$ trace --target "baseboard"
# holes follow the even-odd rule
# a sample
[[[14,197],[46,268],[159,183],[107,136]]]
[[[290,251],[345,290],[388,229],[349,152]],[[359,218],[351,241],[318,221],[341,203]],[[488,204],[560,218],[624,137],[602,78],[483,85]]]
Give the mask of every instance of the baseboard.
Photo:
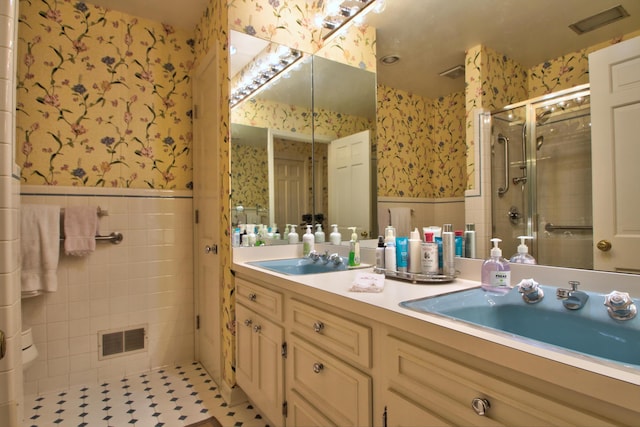
[[[221,395],[227,404],[231,407],[248,401],[247,395],[245,393],[238,385],[230,386],[223,380],[220,386]]]

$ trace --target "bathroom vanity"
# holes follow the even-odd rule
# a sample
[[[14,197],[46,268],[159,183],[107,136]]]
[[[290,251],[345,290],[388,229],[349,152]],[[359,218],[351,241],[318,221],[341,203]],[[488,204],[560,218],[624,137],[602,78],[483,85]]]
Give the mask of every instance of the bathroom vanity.
[[[276,426],[338,425],[343,426],[510,425],[637,425],[640,419],[640,370],[513,338],[465,323],[400,307],[400,302],[479,286],[477,281],[459,278],[449,284],[419,285],[387,279],[382,293],[358,293],[348,291],[359,270],[320,274],[293,276],[271,272],[246,263],[263,257],[286,258],[295,248],[285,247],[267,251],[255,247],[234,252],[234,268],[236,282],[237,382],[264,415]]]

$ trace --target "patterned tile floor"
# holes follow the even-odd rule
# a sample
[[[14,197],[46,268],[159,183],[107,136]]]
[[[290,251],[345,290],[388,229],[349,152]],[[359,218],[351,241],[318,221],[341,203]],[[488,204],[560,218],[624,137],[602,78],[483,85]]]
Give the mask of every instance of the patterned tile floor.
[[[219,393],[217,386],[199,363],[194,363],[165,368],[116,380],[105,382],[99,385],[74,387],[67,391],[25,397],[25,427],[63,426],[84,427],[121,427],[125,426],[146,427],[182,427],[207,418],[213,414],[224,427],[266,427],[266,421],[250,404],[246,403],[229,408]]]

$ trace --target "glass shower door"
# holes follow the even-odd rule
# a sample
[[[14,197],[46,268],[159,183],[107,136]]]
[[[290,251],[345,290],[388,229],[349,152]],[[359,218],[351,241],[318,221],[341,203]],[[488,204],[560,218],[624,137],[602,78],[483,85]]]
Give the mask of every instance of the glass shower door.
[[[492,204],[492,235],[502,239],[503,257],[508,258],[516,253],[519,242],[517,237],[523,235],[533,236],[533,241],[528,244],[530,252],[537,260],[539,264],[588,269],[593,268],[593,254],[591,160],[590,101],[588,88],[583,87],[571,92],[567,91],[523,102],[492,114],[491,156]]]
[[[588,91],[531,105],[534,122],[529,149],[531,158],[535,159],[532,170],[535,175],[535,185],[532,189],[532,209],[536,216],[536,234],[535,247],[538,263],[546,265],[592,269],[593,265],[592,246],[593,242],[591,158],[590,98]]]

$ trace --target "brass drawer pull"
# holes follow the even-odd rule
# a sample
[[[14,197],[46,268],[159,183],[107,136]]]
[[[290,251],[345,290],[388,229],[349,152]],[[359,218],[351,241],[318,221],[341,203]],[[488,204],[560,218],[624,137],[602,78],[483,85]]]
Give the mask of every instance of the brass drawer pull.
[[[313,364],[313,370],[315,374],[319,373],[324,369],[324,365],[322,363],[318,362],[317,362]]]
[[[253,329],[255,333],[260,333],[261,331],[261,326],[259,325],[255,325]]]
[[[257,297],[258,296],[254,293],[249,293],[248,295],[248,299],[251,301],[256,301]]]
[[[251,326],[252,322],[252,320],[250,319],[245,319],[244,324],[246,326]]]

